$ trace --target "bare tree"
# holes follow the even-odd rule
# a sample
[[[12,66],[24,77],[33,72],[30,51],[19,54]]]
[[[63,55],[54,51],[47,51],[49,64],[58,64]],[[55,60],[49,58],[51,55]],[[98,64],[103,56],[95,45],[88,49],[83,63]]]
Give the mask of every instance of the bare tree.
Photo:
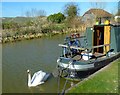
[[[120,16],[120,0],[118,3],[117,15]]]
[[[42,16],[46,16],[46,12],[43,10],[38,10],[34,8],[33,8],[29,11],[28,11],[25,13],[27,17],[35,17]]]
[[[91,6],[92,8],[101,9],[105,9],[106,5],[106,2],[101,2],[98,0],[95,1],[97,2],[91,2]]]
[[[97,22],[98,20],[101,24],[101,20],[102,20],[104,20],[100,18],[104,18],[105,14],[104,10],[107,4],[106,2],[102,2],[98,0],[94,1],[96,2],[92,2],[90,3],[92,8],[97,9],[95,11],[96,13],[95,18]],[[101,11],[98,9],[103,9]],[[102,21],[102,22],[103,22],[104,21]]]
[[[67,17],[66,23],[68,27],[73,27],[71,28],[75,27],[74,28],[78,27],[79,21],[78,19],[79,11],[80,10],[77,4],[75,3],[67,3],[64,8],[64,13]]]
[[[65,6],[64,11],[65,15],[69,17],[74,17],[79,15],[79,10],[80,10],[77,4],[75,3],[67,3]]]
[[[29,17],[31,17],[30,22],[32,22],[32,26],[27,25],[29,26],[26,28],[31,29],[32,29],[33,32],[41,32],[42,28],[42,27],[45,23],[46,19],[46,17],[44,17],[46,14],[47,13],[43,10],[38,10],[34,8],[32,9],[31,10],[26,12],[26,16]]]
[[[37,12],[37,16],[46,16],[46,12],[43,10],[38,10]]]
[[[25,14],[27,17],[31,17],[31,14],[28,10]]]

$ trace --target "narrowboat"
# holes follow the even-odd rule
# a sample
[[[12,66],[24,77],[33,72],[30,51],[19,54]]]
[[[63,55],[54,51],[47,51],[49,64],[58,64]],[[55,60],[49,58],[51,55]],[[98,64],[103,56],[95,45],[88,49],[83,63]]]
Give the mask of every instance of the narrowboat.
[[[105,25],[94,25],[93,27],[89,27],[87,28],[85,33],[84,36],[79,35],[81,34],[75,33],[73,34],[68,37],[65,38],[65,42],[63,44],[59,44],[60,47],[62,47],[62,52],[61,56],[57,59],[57,66],[58,70],[65,73],[65,72],[69,73],[70,77],[74,77],[76,76],[76,72],[92,70],[94,70],[105,66],[114,60],[120,57],[120,26],[118,25],[110,25],[112,24],[107,25],[103,24]]]

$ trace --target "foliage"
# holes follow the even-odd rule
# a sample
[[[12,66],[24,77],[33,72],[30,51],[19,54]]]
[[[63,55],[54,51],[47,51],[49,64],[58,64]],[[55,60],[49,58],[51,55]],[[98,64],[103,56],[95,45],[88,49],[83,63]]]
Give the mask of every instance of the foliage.
[[[65,25],[63,24],[55,24],[57,25],[53,24],[49,27],[53,30],[56,31],[63,31],[61,30],[65,29]]]
[[[8,22],[2,23],[2,28],[5,29],[13,29],[20,28],[20,25],[18,23],[11,21],[12,22]]]
[[[27,21],[26,24],[25,22],[26,26],[31,26],[35,23],[31,20]]]
[[[62,32],[63,30],[64,28],[65,30],[65,25],[63,24],[50,24],[49,26],[42,28],[42,33],[52,33],[53,31],[57,31]]]
[[[2,19],[2,23],[10,22],[14,22],[22,25],[27,22],[33,19],[32,17],[5,17]]]
[[[80,20],[78,19],[79,9],[77,4],[73,3],[69,3],[65,5],[65,7],[64,12],[67,17],[66,24],[67,27],[70,28],[74,28],[79,26]]]
[[[120,10],[119,8],[116,14],[116,16],[120,16]],[[120,23],[120,18],[119,17],[115,19],[116,21],[116,22]]]
[[[66,21],[66,27],[71,28],[76,28],[80,27],[81,21],[79,17],[72,18],[72,19],[68,17]]]
[[[116,15],[119,16],[120,16],[120,9],[118,9],[118,11]]]
[[[67,14],[67,16],[72,18],[73,17],[77,16],[79,13],[79,9],[77,4],[73,3],[69,3],[65,5],[65,9],[64,12],[66,16]]]
[[[64,14],[63,14],[59,12],[59,13],[51,15],[48,16],[47,19],[49,22],[54,22],[52,23],[56,22],[54,23],[61,23],[64,19],[65,21],[65,17]]]

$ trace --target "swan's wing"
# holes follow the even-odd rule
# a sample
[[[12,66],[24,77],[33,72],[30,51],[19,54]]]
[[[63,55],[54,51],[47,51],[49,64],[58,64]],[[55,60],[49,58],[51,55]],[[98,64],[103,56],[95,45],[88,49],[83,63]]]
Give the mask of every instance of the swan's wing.
[[[39,71],[35,73],[34,74],[31,80],[31,84],[35,81],[36,77],[42,72],[40,71]]]
[[[38,75],[39,82],[41,83],[42,82],[44,77],[46,74],[45,72],[40,72]]]
[[[41,83],[42,80],[46,73],[41,71],[37,71],[39,72],[36,72],[33,76],[31,80],[31,84],[37,84]]]
[[[47,74],[43,77],[42,81],[46,81],[50,75],[50,73],[45,73]]]

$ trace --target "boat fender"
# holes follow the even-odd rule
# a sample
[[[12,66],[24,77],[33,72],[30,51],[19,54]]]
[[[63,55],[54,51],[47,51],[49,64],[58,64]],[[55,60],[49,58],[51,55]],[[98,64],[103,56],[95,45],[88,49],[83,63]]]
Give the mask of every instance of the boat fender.
[[[58,58],[57,61],[57,63],[60,62],[60,58]]]
[[[112,51],[114,51],[114,49],[110,49],[106,54],[106,56],[110,57],[110,56],[115,54],[116,53]]]
[[[87,61],[88,60],[91,58],[92,54],[93,53],[81,53],[82,57],[82,59]]]

